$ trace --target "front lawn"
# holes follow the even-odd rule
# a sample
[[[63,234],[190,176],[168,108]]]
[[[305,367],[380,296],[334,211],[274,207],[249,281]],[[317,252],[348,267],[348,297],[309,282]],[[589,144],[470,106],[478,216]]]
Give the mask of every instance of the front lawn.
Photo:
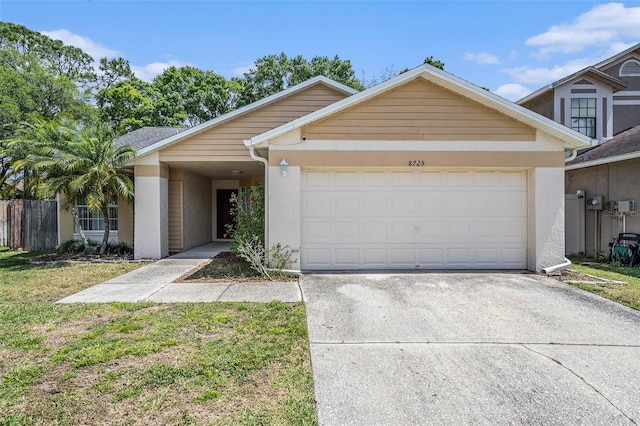
[[[136,268],[140,264],[32,265],[27,261],[34,255],[0,249],[0,425],[55,424],[316,424],[304,305],[277,302],[266,304],[203,303],[181,304],[124,303],[57,305],[52,302],[94,284]]]
[[[567,282],[582,289],[599,295],[637,310],[640,310],[640,267],[635,267],[631,268],[615,266],[607,263],[599,263],[592,260],[584,263],[584,259],[572,258],[573,263],[570,270],[578,273],[591,275],[597,277],[613,281],[620,281],[627,282],[627,284],[588,284]]]

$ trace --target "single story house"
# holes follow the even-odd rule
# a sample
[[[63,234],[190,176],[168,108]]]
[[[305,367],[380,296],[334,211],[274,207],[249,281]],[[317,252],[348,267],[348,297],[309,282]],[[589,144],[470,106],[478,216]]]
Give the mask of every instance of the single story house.
[[[590,256],[608,253],[611,240],[623,232],[640,233],[640,218],[635,203],[640,201],[640,126],[636,126],[597,146],[580,153],[575,159],[567,163],[565,178],[566,208],[566,253],[584,253]]]
[[[359,93],[321,76],[230,113],[142,147],[133,162],[136,194],[134,210],[122,210],[127,217],[118,216],[118,239],[124,226],[127,239],[132,233],[136,258],[162,258],[173,252],[224,238],[224,224],[229,222],[229,195],[255,183],[264,185],[266,196],[266,237],[269,244],[281,243],[297,251],[292,268],[307,270],[434,269],[527,269],[537,271],[564,261],[564,154],[588,146],[590,138],[444,71],[425,64]]]

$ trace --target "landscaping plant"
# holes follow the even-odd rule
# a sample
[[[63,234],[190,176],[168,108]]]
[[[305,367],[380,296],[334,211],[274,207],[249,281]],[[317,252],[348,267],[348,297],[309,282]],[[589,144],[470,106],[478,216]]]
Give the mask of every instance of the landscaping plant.
[[[294,251],[279,243],[266,247],[265,240],[265,205],[264,188],[254,184],[238,195],[233,194],[231,200],[231,212],[235,222],[227,226],[227,235],[233,239],[229,248],[237,255],[248,262],[253,269],[266,279],[273,280],[273,275],[282,275],[282,271],[286,268]]]

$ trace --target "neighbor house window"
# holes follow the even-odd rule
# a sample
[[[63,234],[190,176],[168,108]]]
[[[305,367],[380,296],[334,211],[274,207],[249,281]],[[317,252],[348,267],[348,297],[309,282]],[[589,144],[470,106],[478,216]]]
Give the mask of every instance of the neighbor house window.
[[[573,98],[571,101],[571,128],[583,134],[592,138],[596,137],[596,98]]]
[[[90,211],[87,205],[77,204],[76,208],[80,223],[84,231],[104,231],[104,222],[102,212]],[[109,204],[108,208],[110,229],[112,231],[118,231],[118,209],[116,204]]]

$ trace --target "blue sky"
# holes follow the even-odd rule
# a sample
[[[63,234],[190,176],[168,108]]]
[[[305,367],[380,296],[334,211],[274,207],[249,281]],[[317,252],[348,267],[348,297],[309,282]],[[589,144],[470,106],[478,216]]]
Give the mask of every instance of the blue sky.
[[[81,1],[60,1],[0,0],[0,20],[17,23],[80,47],[97,58],[101,56],[122,56],[129,60],[139,77],[148,81],[169,65],[190,65],[203,69],[210,69],[227,77],[243,74],[256,59],[268,54],[284,52],[289,56],[302,55],[308,59],[317,55],[338,56],[350,60],[359,77],[370,80],[381,75],[389,67],[399,70],[420,65],[427,55],[445,62],[446,70],[514,101],[540,87],[608,57],[640,42],[640,1],[598,2],[581,0],[565,1],[321,1],[138,1],[87,0]]]

